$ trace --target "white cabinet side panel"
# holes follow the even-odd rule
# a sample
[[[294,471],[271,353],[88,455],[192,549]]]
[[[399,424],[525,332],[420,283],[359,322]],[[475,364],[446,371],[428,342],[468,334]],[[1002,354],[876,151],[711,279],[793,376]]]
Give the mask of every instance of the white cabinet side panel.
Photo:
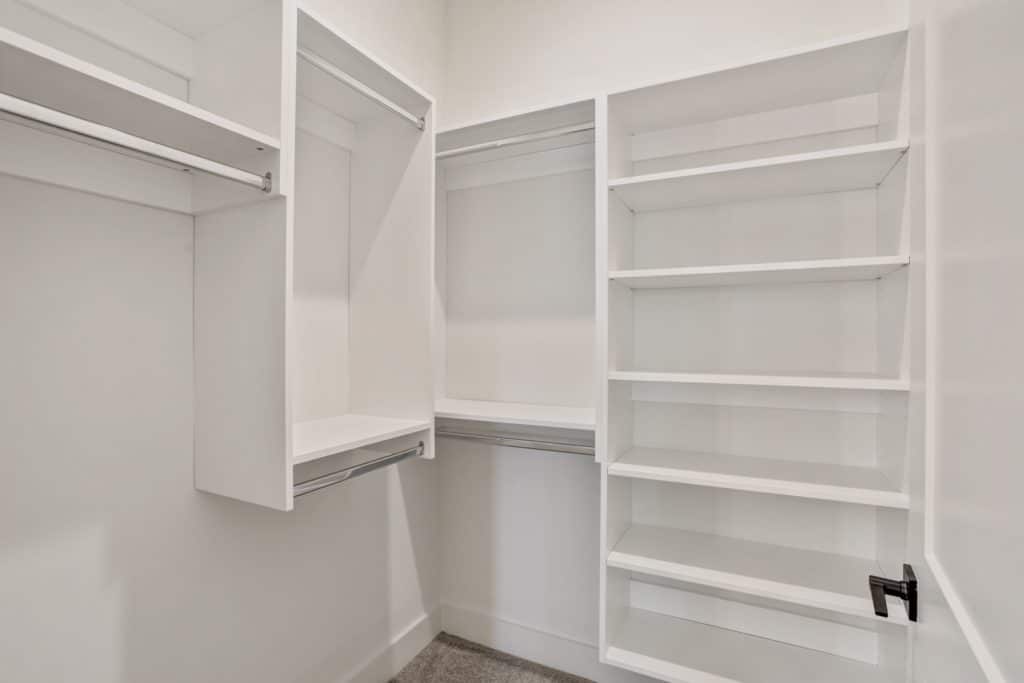
[[[286,243],[285,200],[281,199],[196,217],[195,293],[196,487],[204,490],[279,509],[290,509],[292,476],[286,411],[285,348]]]

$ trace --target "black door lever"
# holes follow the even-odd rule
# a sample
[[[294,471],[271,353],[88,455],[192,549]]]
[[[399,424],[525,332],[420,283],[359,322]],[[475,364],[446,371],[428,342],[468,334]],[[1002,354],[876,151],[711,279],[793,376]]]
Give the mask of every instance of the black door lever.
[[[888,618],[886,595],[891,595],[901,598],[904,603],[909,621],[917,622],[917,601],[918,595],[916,575],[911,565],[903,564],[903,581],[898,581],[873,575],[869,575],[869,586],[876,616]]]

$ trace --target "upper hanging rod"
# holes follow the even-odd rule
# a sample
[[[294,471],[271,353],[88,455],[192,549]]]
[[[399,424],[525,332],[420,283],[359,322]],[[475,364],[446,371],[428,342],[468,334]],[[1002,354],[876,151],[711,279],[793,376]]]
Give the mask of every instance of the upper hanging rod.
[[[595,127],[593,123],[585,123],[533,133],[510,137],[498,140],[490,141],[439,152],[434,156],[438,159],[443,159],[470,153],[496,149],[507,146],[564,136],[580,132],[592,131]]]
[[[302,48],[297,48],[298,56],[327,74],[351,87],[366,96],[372,99],[391,111],[406,119],[420,130],[425,130],[425,118],[417,116],[337,67],[317,54]]]
[[[230,166],[112,128],[83,119],[5,94],[0,93],[0,110],[17,117],[29,120],[104,143],[215,175],[268,192],[272,189],[270,172],[262,176]]]
[[[595,452],[594,447],[585,444],[561,441],[555,441],[528,439],[509,435],[474,433],[438,429],[435,433],[437,437],[444,437],[481,442],[509,447],[593,456]]]
[[[297,498],[330,486],[336,485],[370,472],[399,462],[408,458],[422,456],[424,452],[424,443],[421,441],[414,447],[333,472],[302,482],[293,485],[293,497]]]

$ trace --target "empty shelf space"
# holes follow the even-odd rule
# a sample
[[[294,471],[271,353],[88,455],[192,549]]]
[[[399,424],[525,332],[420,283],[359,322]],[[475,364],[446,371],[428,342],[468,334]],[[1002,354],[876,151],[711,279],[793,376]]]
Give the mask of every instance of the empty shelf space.
[[[897,378],[887,378],[864,374],[808,375],[729,374],[717,373],[694,373],[612,370],[608,375],[610,380],[617,381],[686,384],[811,388],[846,390],[889,391],[909,391],[909,381]]]
[[[444,398],[437,401],[435,408],[435,416],[441,418],[512,425],[587,430],[593,430],[595,425],[595,413],[593,408],[586,408],[505,402],[455,399]]]
[[[832,464],[646,448],[633,448],[609,465],[609,475],[762,493],[904,509],[909,508],[909,497],[890,482],[881,471],[875,468]]]
[[[846,258],[735,265],[623,270],[611,271],[609,279],[634,289],[732,286],[763,284],[855,281],[878,279],[907,265],[910,258],[902,256]]]
[[[789,196],[872,188],[879,184],[904,154],[908,146],[905,141],[892,141],[831,150],[629,177],[610,181],[609,188],[633,211],[654,211],[694,206]]]
[[[416,420],[352,414],[296,423],[293,427],[293,463],[297,464],[371,445],[395,438],[430,429],[432,423],[428,420]]]
[[[101,68],[6,29],[0,27],[0,63],[5,64],[0,76],[0,92],[196,155],[261,173],[268,169],[280,144],[279,140]]]
[[[882,573],[877,563],[869,559],[793,548],[717,535],[650,526],[633,526],[619,540],[607,558],[607,566],[670,579],[876,620],[868,587],[868,575]],[[905,609],[896,599],[889,601],[890,617],[886,621],[903,625],[907,623]]]
[[[604,657],[611,664],[662,680],[680,683],[793,683],[797,681],[827,681],[831,683],[881,683],[891,680],[882,669],[868,664],[801,647],[634,608],[629,608],[613,632]]]

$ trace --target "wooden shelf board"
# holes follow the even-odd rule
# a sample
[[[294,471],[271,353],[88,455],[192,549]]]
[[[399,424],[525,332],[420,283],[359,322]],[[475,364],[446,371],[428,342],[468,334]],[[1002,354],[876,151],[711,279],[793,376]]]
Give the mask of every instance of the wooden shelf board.
[[[827,681],[831,683],[881,683],[891,680],[880,667],[797,646],[630,607],[612,632],[609,645],[604,654],[608,663],[648,676],[677,683],[793,683],[797,681]]]
[[[610,181],[609,188],[633,211],[655,211],[695,206],[754,200],[780,196],[792,196],[872,188],[879,184],[907,150],[908,142],[900,140],[821,151],[622,178]]]
[[[431,421],[383,417],[370,415],[347,414],[334,417],[296,423],[293,427],[293,463],[297,464],[375,444],[391,439],[431,429]]]
[[[585,430],[593,430],[595,426],[595,414],[593,408],[587,408],[533,404],[442,398],[435,403],[435,416],[441,418],[513,425]]]
[[[270,168],[280,147],[279,139],[254,130],[79,59],[0,26],[0,61],[5,67],[0,73],[0,90],[6,94],[226,164],[261,173]]]
[[[765,284],[858,281],[878,279],[909,264],[909,256],[883,256],[879,257],[847,258],[735,265],[624,270],[611,271],[608,279],[634,289],[733,286]]]
[[[887,378],[864,374],[810,375],[727,374],[610,370],[608,376],[611,381],[746,386],[756,386],[786,388],[812,388],[846,390],[888,391],[909,391],[909,381],[897,378]]]
[[[899,490],[876,468],[831,464],[647,448],[633,448],[609,466],[609,475],[727,489],[901,509],[909,509],[909,496]]]

